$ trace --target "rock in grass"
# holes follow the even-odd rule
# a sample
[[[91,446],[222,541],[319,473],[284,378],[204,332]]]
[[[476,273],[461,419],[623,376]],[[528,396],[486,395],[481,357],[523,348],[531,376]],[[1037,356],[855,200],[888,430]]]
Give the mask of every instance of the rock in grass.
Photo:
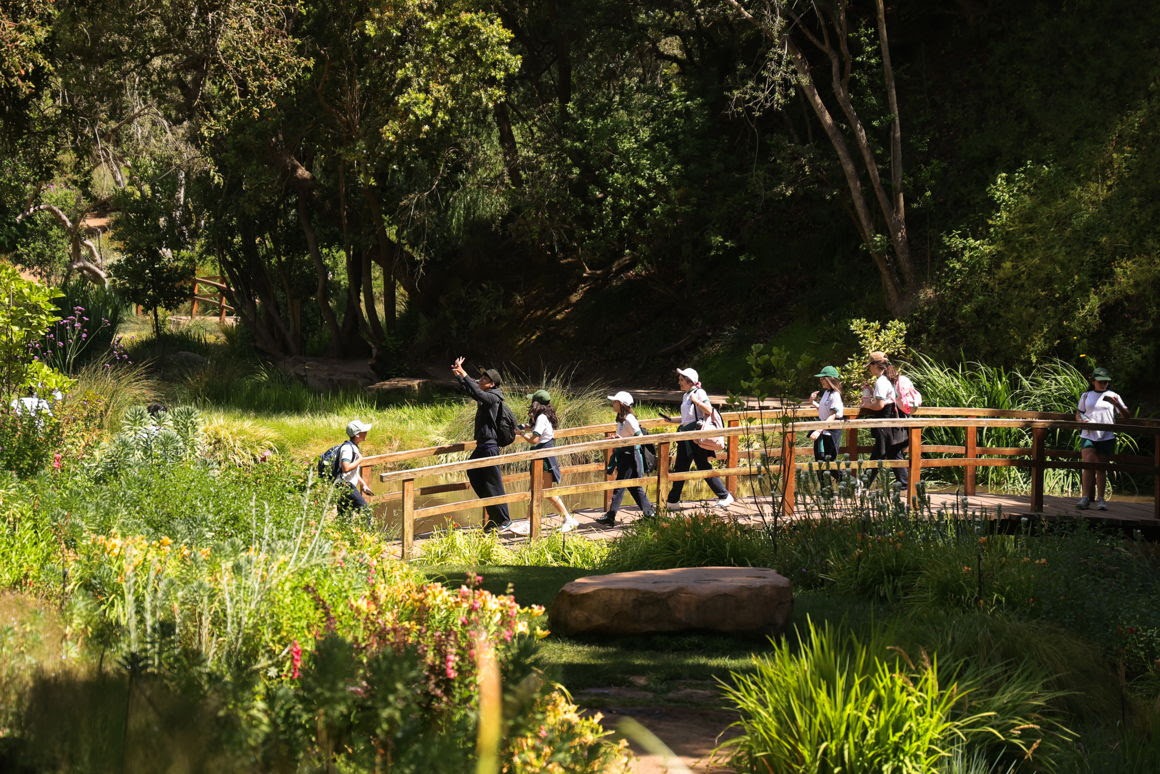
[[[549,613],[552,630],[564,634],[633,634],[682,631],[710,631],[740,634],[778,634],[785,630],[792,612],[793,598],[791,581],[772,570],[763,568],[723,567],[701,567],[629,572],[582,577],[565,585],[550,604]]]

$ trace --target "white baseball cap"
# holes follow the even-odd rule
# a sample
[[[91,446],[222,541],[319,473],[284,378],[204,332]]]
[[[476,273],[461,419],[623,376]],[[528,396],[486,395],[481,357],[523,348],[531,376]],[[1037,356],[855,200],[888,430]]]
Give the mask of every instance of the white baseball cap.
[[[369,431],[372,427],[372,424],[363,422],[357,419],[352,421],[347,425],[346,430],[348,437],[352,438],[361,433]]]
[[[698,372],[692,368],[677,368],[676,371],[679,374],[684,376],[689,379],[692,383],[696,384],[700,381]]]
[[[626,406],[632,406],[634,402],[633,396],[629,393],[625,391],[618,391],[616,394],[607,396],[608,400],[613,401],[617,401]]]

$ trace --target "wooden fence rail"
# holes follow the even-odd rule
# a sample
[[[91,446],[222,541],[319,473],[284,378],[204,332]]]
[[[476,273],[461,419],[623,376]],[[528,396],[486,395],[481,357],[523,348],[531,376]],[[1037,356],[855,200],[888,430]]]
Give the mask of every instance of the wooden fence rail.
[[[637,485],[656,488],[659,500],[673,481],[694,481],[716,476],[725,478],[729,489],[734,492],[740,479],[767,477],[771,486],[780,486],[783,514],[792,515],[797,472],[804,460],[812,460],[812,446],[798,446],[814,429],[843,429],[843,467],[858,470],[874,467],[909,469],[908,502],[913,502],[923,469],[958,467],[964,469],[964,494],[975,494],[978,470],[985,467],[1019,467],[1031,470],[1031,511],[1043,512],[1044,474],[1048,469],[1102,469],[1145,474],[1153,477],[1154,517],[1160,516],[1160,421],[1139,420],[1106,426],[1075,422],[1071,415],[986,409],[922,407],[921,415],[902,419],[867,419],[854,422],[807,420],[808,408],[791,408],[723,413],[727,428],[685,432],[655,432],[667,424],[660,420],[643,420],[642,425],[655,429],[650,435],[627,438],[603,437],[615,429],[613,423],[557,430],[557,440],[582,439],[547,449],[521,451],[478,460],[458,460],[402,470],[398,466],[416,460],[468,452],[476,446],[472,441],[365,457],[362,466],[364,481],[377,473],[380,483],[398,488],[371,498],[372,503],[401,501],[403,557],[412,556],[416,520],[504,503],[527,503],[531,536],[540,535],[544,497],[604,493],[606,506],[614,488]],[[594,482],[546,486],[540,460],[552,456],[583,460],[578,464],[564,464],[565,476],[577,473],[602,474],[614,448],[649,443],[657,445],[657,471],[646,477],[617,481],[609,474]],[[1047,449],[1048,431],[1077,431],[1084,429],[1110,429],[1136,438],[1144,454],[1116,454],[1110,463],[1084,463],[1075,449]],[[481,500],[469,494],[465,499],[417,508],[416,499],[424,495],[470,490],[465,480],[448,483],[446,477],[496,465],[504,467],[526,466],[524,473],[504,475],[505,482],[527,480],[527,489]],[[670,456],[674,443],[716,436],[726,437],[726,450],[718,454],[724,466],[710,471],[672,472]],[[909,459],[895,461],[867,460],[870,447],[858,443],[858,430],[903,425],[909,430]],[[1030,434],[1029,446],[989,447],[979,445],[980,430],[1017,428]],[[963,428],[964,444],[923,444],[924,429]],[[438,482],[419,485],[430,478]]]

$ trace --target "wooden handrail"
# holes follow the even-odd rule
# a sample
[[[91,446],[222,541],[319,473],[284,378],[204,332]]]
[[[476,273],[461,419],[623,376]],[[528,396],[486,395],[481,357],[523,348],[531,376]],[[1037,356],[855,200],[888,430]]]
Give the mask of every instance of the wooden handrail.
[[[675,481],[695,481],[724,475],[732,492],[740,478],[759,475],[752,463],[753,438],[763,439],[759,453],[779,448],[778,468],[783,489],[782,508],[786,516],[793,513],[797,458],[812,457],[810,448],[797,446],[796,439],[816,429],[842,429],[846,436],[841,448],[850,458],[842,466],[857,470],[873,467],[909,469],[908,500],[913,503],[923,468],[963,467],[965,474],[964,493],[973,494],[978,468],[1012,466],[1029,468],[1032,476],[1032,509],[1043,510],[1043,473],[1048,469],[1099,469],[1149,473],[1156,477],[1156,517],[1160,519],[1160,420],[1136,420],[1110,425],[1076,422],[1073,415],[987,409],[923,408],[920,415],[905,418],[822,421],[801,418],[807,410],[791,407],[775,410],[726,412],[726,428],[680,432],[659,432],[628,438],[601,438],[542,449],[529,449],[482,459],[445,462],[417,468],[381,471],[378,475],[381,484],[399,483],[402,491],[374,497],[371,502],[402,498],[403,555],[410,558],[413,548],[415,519],[503,503],[528,503],[532,536],[540,533],[544,497],[604,492],[607,498],[613,489],[632,485],[656,486],[659,496]],[[657,472],[642,478],[618,481],[610,477],[592,482],[546,487],[540,460],[551,456],[597,455],[606,462],[612,449],[648,443],[658,445]],[[475,498],[416,509],[415,496],[434,491],[467,491],[466,482],[418,488],[417,480],[459,474],[478,467],[508,466],[527,463],[528,490],[482,499]],[[1074,449],[1047,449],[1046,442],[1048,430],[1077,431],[1083,429],[1108,429],[1119,433],[1152,436],[1154,445],[1153,455],[1115,455],[1108,464],[1077,461]],[[671,444],[715,436],[726,437],[725,468],[674,473],[670,465]],[[868,448],[857,443],[859,429],[906,426],[910,440],[909,460],[872,460],[858,459]],[[361,467],[365,480],[373,469],[418,459],[472,451],[474,441],[456,443],[364,457]],[[1031,432],[1030,447],[988,447],[977,444],[979,428],[1012,428]],[[965,428],[964,445],[923,445],[922,435],[926,428]],[[558,430],[557,439],[602,436],[616,428],[610,423]],[[604,464],[590,463],[565,467],[565,471],[600,471]],[[929,458],[923,453],[962,454],[957,458]],[[662,420],[642,420],[641,424],[653,428],[667,424]]]

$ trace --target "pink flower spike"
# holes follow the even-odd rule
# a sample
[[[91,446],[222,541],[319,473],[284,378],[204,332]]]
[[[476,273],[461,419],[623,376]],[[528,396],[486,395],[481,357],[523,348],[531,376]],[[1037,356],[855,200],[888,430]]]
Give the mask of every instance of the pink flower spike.
[[[302,660],[302,649],[297,640],[290,644],[289,650],[291,661],[291,679],[299,679],[301,671],[300,669]]]

